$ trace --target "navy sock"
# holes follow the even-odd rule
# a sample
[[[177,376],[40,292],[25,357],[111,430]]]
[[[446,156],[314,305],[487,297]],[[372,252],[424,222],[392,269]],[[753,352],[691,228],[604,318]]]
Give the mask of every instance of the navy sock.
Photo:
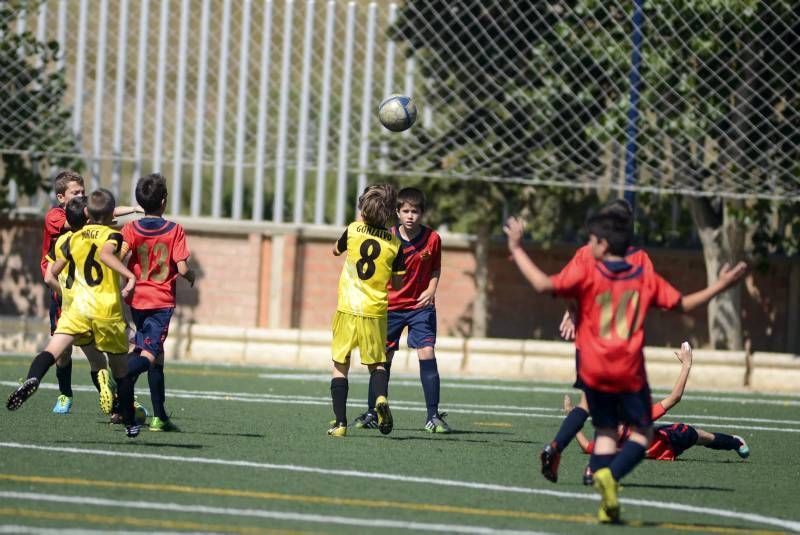
[[[349,388],[348,378],[332,378],[330,387],[333,407],[335,417],[337,424],[347,425],[346,410],[346,406]]]
[[[589,415],[587,411],[580,407],[574,407],[563,421],[555,437],[554,441],[559,452],[564,450],[582,428]]]
[[[70,357],[68,364],[63,367],[57,367],[56,372],[60,393],[68,397],[73,397],[73,393],[71,385],[72,364],[72,360]]]
[[[90,374],[92,382],[97,390],[99,393],[100,391],[100,384],[98,378],[98,371],[91,371]]]
[[[712,442],[704,447],[717,450],[738,450],[741,444],[739,440],[730,435],[719,433],[714,433],[714,438]]]
[[[620,452],[618,453],[609,467],[614,478],[618,482],[638,465],[645,456],[646,448],[634,441],[628,440],[624,445]]]
[[[431,359],[419,361],[419,371],[427,409],[427,419],[429,420],[434,416],[438,414],[438,409],[440,394],[440,379],[437,362],[435,358]]]
[[[117,389],[119,404],[119,409],[122,416],[124,424],[127,426],[134,424],[134,409],[133,405],[134,397],[134,382],[130,375],[122,377],[116,377]]]
[[[148,382],[150,390],[151,401],[153,406],[154,416],[166,421],[167,417],[164,405],[165,399],[165,386],[163,366],[156,364],[154,367],[148,370]]]
[[[36,356],[31,364],[27,377],[28,379],[36,377],[40,382],[48,371],[55,363],[55,356],[48,352],[44,351]]]
[[[606,454],[602,455],[596,454],[592,454],[590,457],[589,466],[593,473],[602,468],[609,467],[616,456],[615,454]]]
[[[370,384],[375,394],[376,398],[382,396],[387,396],[388,392],[388,379],[389,377],[387,371],[382,369],[375,369],[370,374]]]
[[[150,368],[150,361],[145,357],[139,354],[131,353],[128,357],[128,376],[132,378],[134,385],[140,374],[147,372]]]

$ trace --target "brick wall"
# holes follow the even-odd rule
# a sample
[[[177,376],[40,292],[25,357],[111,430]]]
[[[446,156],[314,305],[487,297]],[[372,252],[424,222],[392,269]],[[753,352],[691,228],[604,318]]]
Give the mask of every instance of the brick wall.
[[[330,254],[339,230],[321,227],[312,232],[295,227],[180,219],[187,229],[192,263],[199,275],[196,289],[181,280],[178,284],[178,303],[173,328],[189,322],[224,326],[329,329],[337,298],[337,286],[343,260]],[[535,294],[509,260],[503,243],[495,243],[490,255],[489,337],[555,339],[565,303],[553,298]],[[0,221],[0,315],[47,317],[47,297],[38,270],[41,221]],[[755,350],[798,353],[797,337],[791,338],[789,318],[796,318],[798,303],[789,303],[791,260],[775,257],[766,272],[751,275],[743,295],[744,328],[752,335]],[[469,336],[474,296],[474,258],[468,242],[462,238],[445,236],[441,280],[437,294],[439,329],[441,336]],[[685,338],[700,347],[708,343],[706,310],[687,315],[654,311],[647,318],[648,345],[676,346]],[[650,250],[656,269],[685,294],[706,286],[705,271],[701,251]],[[561,246],[532,252],[542,268],[551,274],[564,265],[574,252],[574,246]]]

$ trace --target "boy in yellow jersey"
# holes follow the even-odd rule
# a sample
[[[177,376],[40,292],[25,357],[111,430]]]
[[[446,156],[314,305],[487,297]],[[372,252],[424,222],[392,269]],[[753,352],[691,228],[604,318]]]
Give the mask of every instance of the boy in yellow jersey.
[[[41,380],[60,354],[78,338],[83,342],[90,340],[97,349],[106,353],[115,378],[127,436],[133,438],[139,434],[140,427],[134,422],[133,383],[127,376],[128,339],[122,309],[122,298],[132,292],[135,284],[135,276],[116,256],[122,245],[122,235],[108,226],[113,219],[115,199],[109,190],[98,189],[87,198],[87,215],[90,221],[79,231],[74,233],[55,250],[55,262],[50,269],[56,278],[64,268],[68,269],[65,284],[72,292],[70,306],[59,319],[56,331],[44,350],[35,357],[30,367],[26,381],[9,396],[6,406],[10,410],[17,410],[38,388]],[[118,274],[126,278],[127,283],[121,292]]]
[[[54,293],[58,295],[62,312],[69,309],[73,299],[73,289],[74,285],[69,279],[68,270],[63,270],[56,278],[52,272],[52,265],[56,262],[55,251],[61,248],[74,232],[80,231],[87,222],[86,207],[86,198],[82,196],[73,198],[64,205],[66,220],[70,228],[59,237],[46,257],[48,265],[45,271],[45,281]],[[106,356],[94,347],[90,338],[85,339],[79,336],[74,340],[74,345],[81,347],[90,364],[92,382],[100,394],[101,404],[101,410],[114,397],[109,384],[109,374]]]
[[[348,394],[348,374],[352,349],[359,347],[361,363],[368,366],[370,373],[370,387],[376,394],[375,408],[378,418],[378,427],[383,435],[392,432],[393,422],[387,398],[388,376],[385,366],[386,359],[385,348],[388,303],[387,286],[390,280],[394,289],[402,287],[405,265],[399,238],[387,229],[386,225],[395,212],[397,192],[392,185],[374,185],[366,188],[358,200],[358,208],[361,214],[361,220],[351,223],[334,246],[333,253],[337,256],[347,253],[339,281],[337,310],[332,325],[333,376],[331,382],[331,392],[335,421],[327,434],[336,437],[347,436],[346,406]]]

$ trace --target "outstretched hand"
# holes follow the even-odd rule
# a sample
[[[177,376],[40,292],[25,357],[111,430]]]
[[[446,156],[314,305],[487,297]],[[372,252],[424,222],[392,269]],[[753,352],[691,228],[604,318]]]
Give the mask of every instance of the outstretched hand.
[[[521,247],[522,239],[524,232],[524,224],[522,220],[516,217],[512,216],[507,219],[503,229],[504,232],[507,236],[509,250],[513,252],[517,248]]]
[[[575,340],[576,329],[575,320],[572,311],[568,309],[566,310],[559,326],[559,332],[561,337],[565,340]]]
[[[680,351],[676,352],[675,353],[676,358],[680,361],[682,365],[687,366],[691,366],[693,357],[692,348],[688,342],[684,341],[681,345]]]
[[[719,273],[719,280],[723,282],[726,288],[731,286],[740,280],[747,273],[748,267],[745,262],[741,261],[731,268],[729,264],[725,263],[722,267]]]

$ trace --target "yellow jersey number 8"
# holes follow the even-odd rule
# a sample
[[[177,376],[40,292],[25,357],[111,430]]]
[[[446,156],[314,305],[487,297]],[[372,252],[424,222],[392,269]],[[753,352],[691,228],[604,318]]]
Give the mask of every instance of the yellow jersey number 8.
[[[381,248],[380,243],[373,239],[366,239],[361,245],[360,250],[360,257],[356,264],[356,270],[358,277],[362,280],[368,280],[373,276],[376,270],[375,260],[377,259],[381,252]]]

